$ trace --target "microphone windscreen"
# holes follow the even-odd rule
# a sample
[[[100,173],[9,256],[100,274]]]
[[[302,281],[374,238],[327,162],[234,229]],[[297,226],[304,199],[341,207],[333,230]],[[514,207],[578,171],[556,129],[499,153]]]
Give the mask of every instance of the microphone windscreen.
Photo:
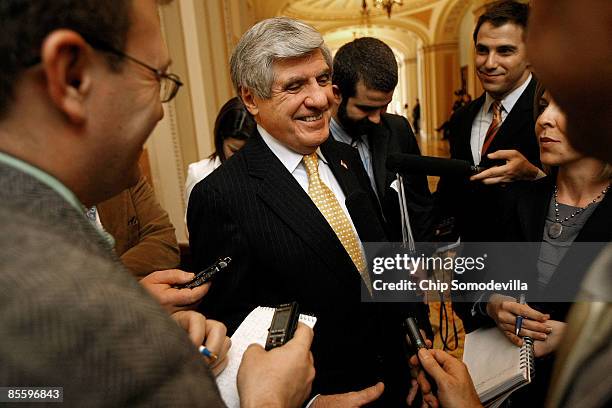
[[[474,173],[469,162],[464,160],[450,159],[436,157],[422,156],[410,154],[396,153],[388,156],[386,163],[387,169],[395,173],[420,174],[435,176],[444,176],[448,175],[459,176],[468,176]]]

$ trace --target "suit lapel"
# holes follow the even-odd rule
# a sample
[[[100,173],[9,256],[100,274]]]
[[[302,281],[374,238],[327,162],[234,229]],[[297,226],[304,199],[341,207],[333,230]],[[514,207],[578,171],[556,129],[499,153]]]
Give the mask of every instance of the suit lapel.
[[[523,214],[520,224],[527,242],[541,242],[543,238],[543,233],[546,217],[548,211],[550,199],[552,192],[552,185],[548,177],[546,179],[533,182],[532,187],[527,194],[524,195],[520,198],[518,214]]]
[[[526,115],[533,115],[533,106],[532,106],[536,80],[533,76],[531,81],[507,116],[494,139],[489,146],[485,154],[502,149],[506,146],[513,144],[511,139],[516,136],[516,131],[525,121]]]
[[[128,217],[128,206],[129,194],[128,190],[124,190],[118,195],[97,205],[98,212],[100,220],[106,231],[111,232],[117,243],[123,243],[122,247],[117,247],[117,252],[122,253],[129,249],[132,242],[137,242],[138,236],[134,237],[131,230],[132,223],[131,219],[136,217]],[[136,227],[136,236],[138,232]]]
[[[248,171],[250,176],[257,180],[258,186],[257,194],[268,207],[329,266],[334,273],[346,275],[347,271],[356,272],[352,262],[336,235],[310,198],[293,176],[267,146],[261,137],[257,136],[243,149],[249,149],[244,152],[247,161]]]
[[[576,239],[576,242],[588,242],[609,241],[612,234],[612,217],[608,216],[612,213],[612,192],[609,191],[593,212],[579,233]]]
[[[386,166],[386,159],[388,155],[388,145],[390,136],[388,127],[383,122],[383,126],[375,126],[373,131],[369,137],[368,142],[369,142],[373,168],[377,191],[378,191],[378,197],[383,197],[386,190],[386,177],[387,173]]]
[[[345,196],[345,204],[361,241],[366,242],[370,242],[385,241],[385,234],[377,221],[381,219],[372,206],[372,200],[374,197],[369,194],[359,182],[355,173],[359,169],[353,169],[353,166],[360,166],[361,162],[356,163],[339,148],[338,142],[328,139],[325,143],[321,145],[321,150],[326,159],[331,170],[342,189]],[[368,178],[368,187],[370,186]]]
[[[4,203],[17,209],[24,214],[34,219],[41,220],[47,229],[54,231],[76,245],[99,256],[118,262],[118,259],[107,241],[96,231],[96,227],[85,217],[84,213],[80,212],[70,204],[53,189],[32,176],[17,169],[0,163],[0,202]]]

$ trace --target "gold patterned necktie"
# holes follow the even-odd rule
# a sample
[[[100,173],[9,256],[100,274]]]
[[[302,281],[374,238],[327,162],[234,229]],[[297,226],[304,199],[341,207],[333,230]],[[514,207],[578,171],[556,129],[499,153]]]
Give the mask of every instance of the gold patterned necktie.
[[[316,152],[303,157],[309,181],[308,194],[333,230],[347,252],[370,290],[371,285],[366,266],[365,258],[362,251],[356,235],[352,228],[351,223],[331,189],[323,183],[319,176],[317,155]]]
[[[495,100],[492,105],[493,116],[492,121],[488,129],[486,134],[481,152],[481,156],[484,156],[486,152],[499,130],[501,126],[502,122],[501,101]]]

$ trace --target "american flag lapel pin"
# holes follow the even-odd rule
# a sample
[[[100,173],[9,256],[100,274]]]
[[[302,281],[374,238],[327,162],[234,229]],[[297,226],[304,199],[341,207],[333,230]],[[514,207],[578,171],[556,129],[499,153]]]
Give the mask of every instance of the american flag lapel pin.
[[[340,165],[346,169],[347,171],[348,169],[348,167],[346,163],[342,160],[340,161]]]

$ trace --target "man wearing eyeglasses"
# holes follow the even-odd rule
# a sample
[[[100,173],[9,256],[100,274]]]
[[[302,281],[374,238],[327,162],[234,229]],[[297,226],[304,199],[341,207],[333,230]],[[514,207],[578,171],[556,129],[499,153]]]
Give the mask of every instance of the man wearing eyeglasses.
[[[229,344],[224,326],[190,310],[173,313],[173,320],[137,283],[112,252],[112,243],[87,220],[84,210],[137,183],[139,174],[137,162],[145,141],[163,114],[162,103],[173,99],[181,84],[179,78],[167,72],[171,61],[161,35],[156,0],[37,0],[3,0],[0,4],[0,23],[3,33],[0,39],[0,220],[0,387],[0,402],[10,402],[17,396],[32,402],[36,396],[25,387],[62,387],[62,393],[46,392],[46,402],[62,401],[69,406],[223,406],[211,372],[221,370]],[[313,331],[300,325],[292,342],[268,353],[260,347],[248,348],[237,379],[243,406],[299,406],[310,391],[314,370],[309,350]],[[218,359],[203,357],[193,344],[218,354]]]

